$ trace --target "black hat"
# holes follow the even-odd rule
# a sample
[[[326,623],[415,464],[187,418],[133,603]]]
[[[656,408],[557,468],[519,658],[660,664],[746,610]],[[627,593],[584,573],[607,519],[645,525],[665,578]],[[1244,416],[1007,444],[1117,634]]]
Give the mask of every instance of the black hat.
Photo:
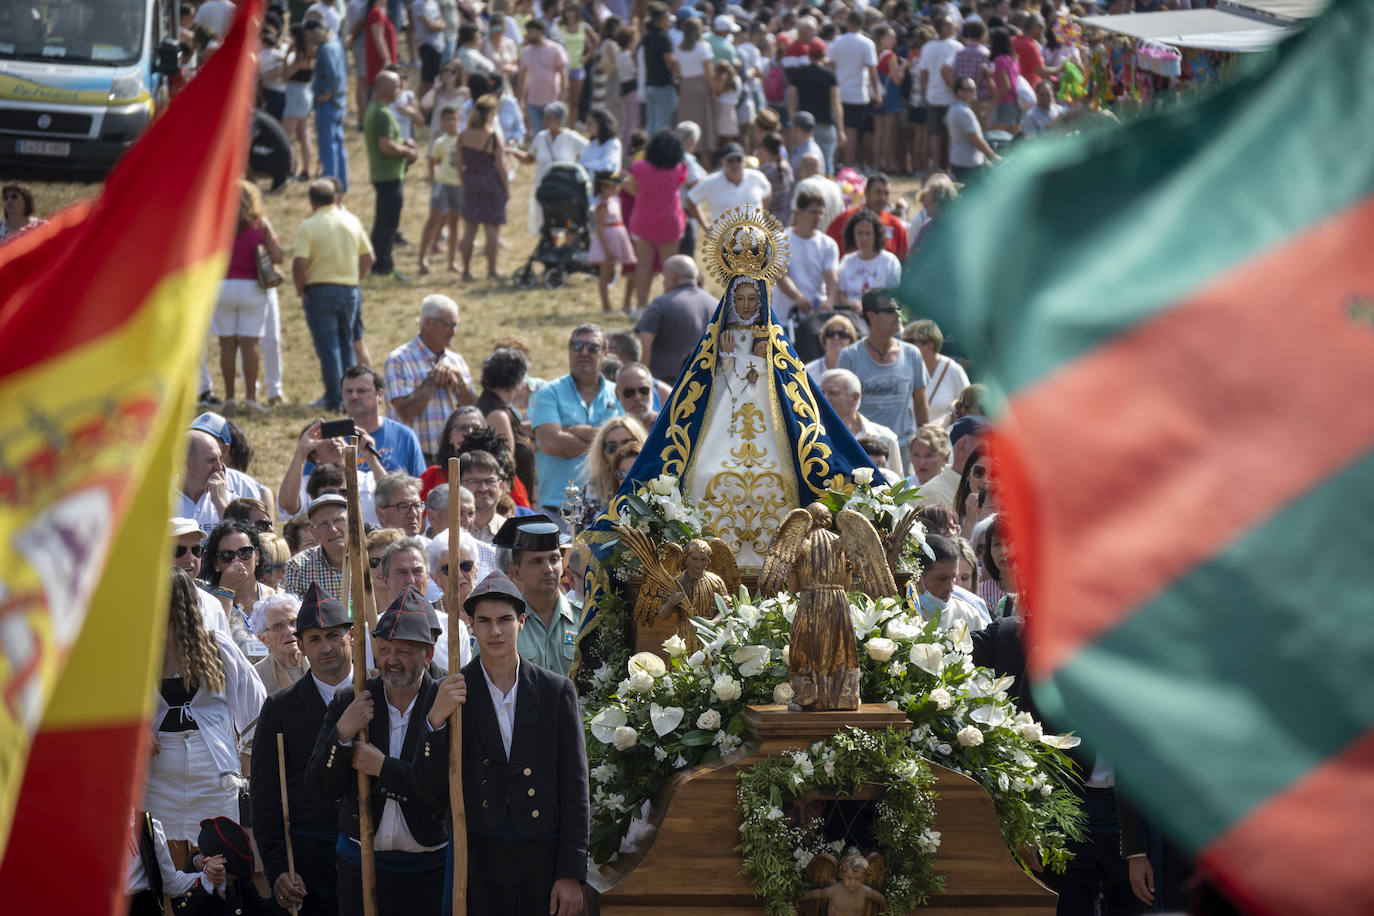
[[[518,614],[525,614],[526,604],[520,591],[506,575],[497,570],[492,572],[475,586],[463,606],[470,616],[474,611],[476,602],[485,599],[494,599],[505,600],[512,604]]]
[[[986,417],[978,415],[969,415],[961,418],[951,425],[949,435],[951,446],[956,445],[966,434],[983,435],[991,429],[991,425]]]
[[[308,628],[330,628],[340,626],[351,626],[352,622],[343,604],[338,600],[329,596],[316,582],[312,580],[305,594],[297,617],[295,633],[298,637]]]
[[[514,516],[505,522],[492,539],[493,546],[519,551],[545,551],[558,549],[560,528],[545,515]]]
[[[418,642],[431,646],[435,644],[434,629],[431,622],[436,620],[432,605],[414,588],[407,586],[379,619],[373,634],[375,638],[391,640],[404,640]]]
[[[225,857],[225,870],[242,882],[251,882],[253,873],[253,853],[247,833],[238,823],[224,816],[201,820],[198,841],[199,852],[203,856],[221,855]]]

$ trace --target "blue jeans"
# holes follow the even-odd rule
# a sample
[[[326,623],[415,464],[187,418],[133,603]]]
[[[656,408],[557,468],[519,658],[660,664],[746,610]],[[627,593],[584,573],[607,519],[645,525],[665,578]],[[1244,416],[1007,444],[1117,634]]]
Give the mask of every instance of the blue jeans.
[[[548,106],[536,105],[530,103],[526,103],[526,111],[528,130],[531,137],[544,129],[543,118],[544,109]]]
[[[837,138],[838,134],[836,126],[832,124],[823,124],[817,123],[814,130],[814,138],[821,149],[824,161],[824,170],[826,175],[833,176],[835,172],[835,153],[837,146]]]
[[[318,153],[322,174],[339,178],[345,191],[348,187],[348,157],[344,142],[344,114],[342,106],[334,101],[316,102],[315,109]]]
[[[343,370],[353,362],[353,328],[362,302],[359,287],[334,284],[312,284],[305,289],[303,304],[306,319],[320,364],[326,400],[331,407],[342,407],[341,378]]]
[[[646,86],[644,94],[646,132],[650,137],[663,130],[673,127],[678,103],[677,87],[671,86]]]

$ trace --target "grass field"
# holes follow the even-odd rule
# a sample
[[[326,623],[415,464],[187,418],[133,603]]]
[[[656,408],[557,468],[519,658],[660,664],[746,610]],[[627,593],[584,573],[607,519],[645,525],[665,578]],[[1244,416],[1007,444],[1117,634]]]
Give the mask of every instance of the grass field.
[[[508,278],[530,255],[537,240],[525,230],[533,166],[520,166],[514,181],[503,238],[510,245],[501,249],[497,269],[507,280],[494,282],[484,279],[485,266],[481,256],[482,232],[478,234],[473,270],[478,279],[464,284],[445,270],[445,255],[430,258],[431,274],[419,277],[417,268],[418,246],[427,212],[429,188],[424,167],[415,167],[407,179],[401,229],[410,246],[395,248],[396,265],[409,282],[369,278],[363,286],[365,341],[379,372],[389,352],[415,336],[420,300],[430,293],[443,293],[458,301],[461,326],[451,346],[465,357],[475,374],[496,340],[515,334],[527,340],[534,355],[532,375],[550,378],[567,372],[566,342],[568,331],[582,321],[596,321],[608,330],[629,326],[619,309],[608,315],[601,313],[595,277],[575,274],[563,288],[550,292],[541,285],[527,292],[517,291]],[[289,281],[279,289],[285,393],[291,403],[260,417],[235,416],[257,452],[248,472],[275,489],[290,458],[299,430],[319,413],[306,406],[323,393],[317,360],[299,301]],[[305,183],[294,183],[265,199],[268,216],[288,250],[288,277],[291,242],[301,221],[309,214]],[[345,203],[369,229],[375,205],[361,133],[348,127],[351,188]],[[97,191],[95,185],[31,181],[42,217]],[[210,341],[210,367],[216,395],[224,395],[218,364],[218,341]],[[894,189],[910,198],[913,182],[897,180]],[[619,304],[625,280],[618,280],[611,292],[612,303]],[[241,379],[237,384],[239,399],[243,396]]]

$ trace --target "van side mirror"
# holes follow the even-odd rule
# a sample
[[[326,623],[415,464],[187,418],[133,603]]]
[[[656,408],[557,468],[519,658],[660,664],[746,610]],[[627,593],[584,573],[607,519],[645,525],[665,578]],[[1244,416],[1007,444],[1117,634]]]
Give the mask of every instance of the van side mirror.
[[[179,56],[179,48],[177,42],[170,38],[166,38],[157,46],[153,68],[155,73],[170,76],[178,73],[180,69]]]

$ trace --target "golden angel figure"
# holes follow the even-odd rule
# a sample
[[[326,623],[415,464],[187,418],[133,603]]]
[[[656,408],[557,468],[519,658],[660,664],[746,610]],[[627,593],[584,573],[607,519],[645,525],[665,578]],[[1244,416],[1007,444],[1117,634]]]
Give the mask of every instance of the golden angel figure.
[[[718,538],[692,540],[683,548],[671,541],[655,547],[646,535],[634,528],[620,526],[621,539],[640,561],[645,576],[635,608],[635,619],[647,624],[654,616],[662,620],[677,615],[675,632],[688,645],[688,652],[702,647],[691,619],[698,616],[711,621],[719,617],[715,596],[730,597],[738,590],[739,575],[730,549]]]
[[[816,887],[805,893],[797,903],[798,916],[874,916],[887,910],[887,902],[881,890],[885,881],[885,865],[880,855],[875,852],[866,857],[854,852],[837,864],[836,859],[828,854],[816,855],[805,869],[805,878]]]
[[[797,710],[853,710],[860,706],[857,644],[849,612],[847,594],[856,579],[858,587],[871,597],[898,596],[897,588],[880,539],[870,522],[854,510],[842,509],[832,521],[830,510],[818,502],[791,512],[783,522],[765,560],[760,580],[761,595],[776,594],[785,588],[798,596],[798,608],[792,622],[789,662],[790,678],[794,694],[788,706]]]

